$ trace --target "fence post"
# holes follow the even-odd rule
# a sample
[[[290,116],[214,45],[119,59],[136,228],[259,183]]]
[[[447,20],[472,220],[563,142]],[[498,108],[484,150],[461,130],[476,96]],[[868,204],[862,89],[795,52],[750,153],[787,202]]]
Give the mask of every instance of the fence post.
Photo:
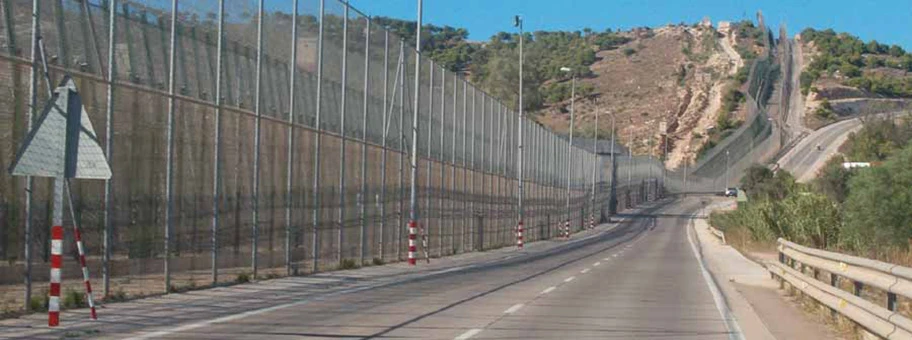
[[[365,202],[367,195],[367,173],[366,169],[367,157],[367,145],[368,141],[367,136],[368,122],[368,101],[370,97],[370,35],[371,19],[367,16],[366,21],[364,72],[363,103],[361,146],[361,167],[360,174],[361,178],[360,195],[360,231],[359,254],[361,266],[365,264],[366,220],[366,206]]]
[[[312,272],[318,272],[318,260],[319,252],[318,229],[320,216],[320,195],[319,191],[320,179],[320,155],[322,131],[322,91],[323,83],[322,79],[323,75],[323,51],[325,0],[320,0],[319,15],[318,43],[317,60],[317,80],[314,141],[313,164],[312,202],[313,206],[312,219]]]
[[[170,249],[172,232],[173,206],[174,195],[173,190],[174,137],[173,132],[174,126],[175,104],[175,68],[170,66],[168,74],[168,104],[166,142],[166,180],[165,191],[166,205],[165,209],[164,234],[164,261],[163,265],[164,279],[164,291],[167,295],[171,290],[170,273]],[[176,53],[176,26],[178,7],[178,0],[172,0],[170,43],[171,48],[168,57],[168,63],[173,65]],[[108,296],[108,283],[107,270],[105,270],[105,296]],[[113,56],[109,56],[109,63],[113,61]],[[113,27],[110,37],[114,38]],[[105,255],[109,257],[107,249]],[[108,137],[110,143],[110,131]],[[109,94],[113,94],[109,89]],[[109,130],[111,124],[109,120]]]
[[[293,189],[294,167],[295,130],[296,88],[296,79],[297,43],[298,33],[297,29],[298,5],[298,0],[294,0],[292,3],[293,8],[291,40],[291,54],[288,66],[289,78],[289,108],[287,118],[287,124],[286,175],[285,223],[285,238],[284,251],[286,275],[292,275],[292,269],[291,243],[292,225]],[[262,49],[261,41],[262,39],[262,21],[258,21],[258,41],[259,49]]]

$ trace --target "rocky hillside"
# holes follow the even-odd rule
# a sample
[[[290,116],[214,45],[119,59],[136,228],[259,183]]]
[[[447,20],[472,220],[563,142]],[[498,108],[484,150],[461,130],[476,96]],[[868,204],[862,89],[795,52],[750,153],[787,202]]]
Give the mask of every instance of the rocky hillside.
[[[745,115],[746,82],[751,60],[763,51],[763,30],[749,21],[733,23],[721,22],[714,26],[708,19],[699,24],[689,25],[681,24],[655,28],[642,27],[626,31],[538,31],[525,34],[525,68],[524,105],[530,115],[542,124],[560,133],[568,133],[571,80],[575,75],[578,79],[576,107],[576,134],[591,138],[597,130],[604,139],[610,135],[611,123],[609,115],[605,114],[598,127],[594,124],[596,112],[609,113],[616,116],[619,141],[638,154],[662,155],[662,137],[667,134],[669,156],[667,162],[669,167],[678,167],[686,160],[691,162],[739,126]],[[451,70],[466,73],[472,82],[508,103],[516,103],[518,76],[517,64],[519,35],[510,33],[498,33],[485,42],[469,42],[467,30],[448,27],[425,26],[422,35],[428,37],[424,45],[426,52]],[[414,23],[379,17],[380,22],[407,37],[414,35]],[[570,67],[571,73],[560,72],[560,67]]]
[[[733,23],[721,22],[717,28],[705,21],[697,26],[671,25],[655,29],[640,29],[620,33],[631,40],[616,49],[598,52],[596,62],[590,65],[593,75],[580,80],[584,86],[592,86],[592,92],[576,102],[577,126],[587,137],[595,131],[595,112],[616,114],[619,141],[633,148],[635,153],[662,155],[662,135],[667,133],[669,157],[666,164],[672,168],[680,166],[684,160],[693,162],[700,152],[724,137],[726,132],[736,128],[744,117],[743,105],[749,61],[762,51],[762,46],[758,42],[762,32],[749,22]],[[569,99],[546,107],[536,116],[539,121],[557,131],[567,132],[569,124]],[[608,114],[603,114],[598,128],[602,137],[610,134],[611,122]]]

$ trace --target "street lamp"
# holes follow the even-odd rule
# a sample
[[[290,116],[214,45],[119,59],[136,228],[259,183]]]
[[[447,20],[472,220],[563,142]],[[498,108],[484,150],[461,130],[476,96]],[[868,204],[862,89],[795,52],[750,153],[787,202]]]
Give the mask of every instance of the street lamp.
[[[725,154],[726,156],[726,163],[725,182],[725,188],[722,189],[725,190],[730,184],[730,171],[729,154],[729,150],[726,150]]]
[[[523,101],[523,44],[524,38],[523,33],[522,18],[517,15],[514,18],[514,26],[519,29],[519,102],[518,109],[519,113],[517,138],[518,142],[517,166],[518,172],[517,176],[518,180],[518,223],[516,231],[516,243],[518,248],[523,248],[523,229],[524,211],[523,198],[524,194],[523,159],[523,132],[522,123],[524,118]]]
[[[566,218],[564,226],[565,227],[564,236],[569,238],[570,232],[570,221],[571,209],[570,205],[571,195],[571,169],[573,145],[574,115],[576,74],[572,74],[571,97],[570,121],[569,128],[569,139],[566,170],[567,176],[566,209]],[[570,68],[566,67],[561,67],[559,71],[569,73],[573,71]]]

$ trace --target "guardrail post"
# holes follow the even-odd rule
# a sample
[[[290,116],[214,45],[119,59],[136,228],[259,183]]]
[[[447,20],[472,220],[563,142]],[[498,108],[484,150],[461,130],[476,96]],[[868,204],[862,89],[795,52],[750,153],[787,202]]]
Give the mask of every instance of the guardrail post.
[[[891,311],[896,312],[897,310],[897,297],[895,293],[888,292],[887,295],[887,308]]]
[[[839,278],[836,274],[832,273],[830,273],[830,285],[834,287],[838,286]]]
[[[856,296],[861,296],[864,284],[863,283],[858,281],[854,281],[853,284],[853,294]]]

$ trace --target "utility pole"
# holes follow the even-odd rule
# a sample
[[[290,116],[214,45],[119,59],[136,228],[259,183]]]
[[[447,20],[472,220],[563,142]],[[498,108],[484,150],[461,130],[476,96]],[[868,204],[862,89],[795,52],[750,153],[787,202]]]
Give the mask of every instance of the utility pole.
[[[523,225],[524,219],[524,207],[523,203],[524,195],[523,143],[523,132],[522,123],[524,118],[523,97],[523,66],[524,62],[523,55],[523,48],[524,38],[522,17],[518,16],[514,16],[514,24],[519,30],[519,106],[518,104],[519,117],[517,126],[519,127],[517,135],[518,151],[517,157],[518,201],[518,223],[516,233],[516,244],[518,248],[523,248],[524,243],[523,236],[524,229]]]
[[[423,0],[418,0],[417,11],[416,38],[415,61],[415,90],[413,110],[411,151],[409,155],[410,161],[410,220],[408,226],[409,233],[408,250],[408,263],[411,267],[416,265],[416,248],[417,226],[418,221],[417,190],[418,167],[417,163],[419,118],[420,94],[421,48],[421,32],[423,12]]]
[[[725,183],[725,187],[722,189],[725,190],[730,184],[730,169],[729,154],[729,150],[726,150],[726,162]]]

